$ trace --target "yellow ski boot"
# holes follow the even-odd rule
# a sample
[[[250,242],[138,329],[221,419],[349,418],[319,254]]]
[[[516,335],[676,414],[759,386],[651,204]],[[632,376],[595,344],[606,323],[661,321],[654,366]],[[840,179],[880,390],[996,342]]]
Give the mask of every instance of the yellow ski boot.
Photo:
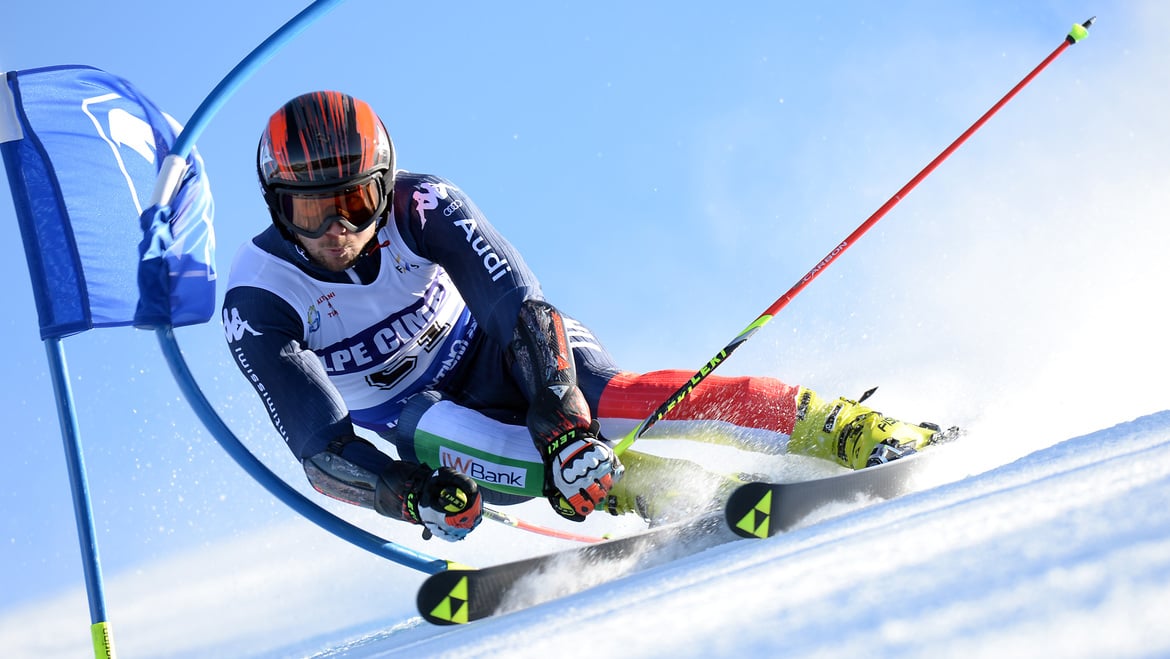
[[[823,401],[811,390],[801,387],[798,392],[796,421],[788,445],[788,452],[831,460],[850,468],[857,469],[884,463],[918,451],[932,444],[948,441],[959,434],[958,427],[941,431],[938,425],[931,423],[911,424],[897,420],[860,405],[875,390],[870,390],[857,401],[840,398],[830,402]]]

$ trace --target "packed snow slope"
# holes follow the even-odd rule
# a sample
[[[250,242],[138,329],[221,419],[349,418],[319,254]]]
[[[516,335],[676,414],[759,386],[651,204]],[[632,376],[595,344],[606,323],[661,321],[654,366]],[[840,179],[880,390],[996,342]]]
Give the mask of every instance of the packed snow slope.
[[[863,501],[823,509],[792,532],[764,541],[737,541],[521,611],[462,627],[434,627],[420,621],[412,596],[423,576],[346,545],[304,522],[265,527],[108,577],[118,653],[128,657],[594,657],[600,654],[627,657],[815,656],[820,657],[1069,657],[1170,656],[1170,509],[1170,414],[1169,410],[1005,458],[1009,446],[1029,445],[1025,438],[992,437],[984,429],[947,448],[910,494],[888,502]],[[81,587],[0,615],[5,657],[87,657],[88,633],[76,621],[85,614],[85,595]],[[426,543],[426,550],[469,563],[487,565],[561,546],[565,543],[485,522],[472,543]],[[522,515],[539,520],[539,501]]]
[[[385,620],[386,629],[346,641],[321,656],[501,656],[594,656],[613,653],[623,657],[798,656],[853,657],[1167,656],[1170,650],[1170,507],[1170,410],[1059,443],[989,471],[924,489],[892,501],[872,503],[809,524],[769,541],[739,541],[549,603],[464,627],[440,628],[409,620]],[[312,653],[304,646],[288,653]],[[964,462],[958,450],[951,463]]]

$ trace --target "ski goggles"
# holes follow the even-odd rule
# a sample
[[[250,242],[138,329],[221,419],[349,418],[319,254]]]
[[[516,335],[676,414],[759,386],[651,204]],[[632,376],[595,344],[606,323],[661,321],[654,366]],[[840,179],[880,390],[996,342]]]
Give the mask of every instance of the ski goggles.
[[[384,175],[377,173],[344,188],[321,191],[300,188],[284,187],[274,188],[269,195],[269,205],[283,225],[300,236],[312,239],[321,238],[335,222],[353,233],[365,230],[385,213],[389,202]]]

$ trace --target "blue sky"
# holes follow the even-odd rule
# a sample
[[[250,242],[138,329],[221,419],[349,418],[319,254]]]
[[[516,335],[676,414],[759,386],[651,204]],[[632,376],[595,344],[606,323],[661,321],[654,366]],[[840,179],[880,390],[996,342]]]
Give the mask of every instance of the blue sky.
[[[332,87],[367,100],[380,112],[398,148],[400,167],[445,176],[464,189],[527,257],[552,301],[591,326],[628,369],[698,368],[1058,45],[1072,24],[1099,15],[1090,39],[1068,51],[720,371],[771,375],[834,395],[883,386],[875,403],[896,416],[929,418],[980,429],[990,452],[1020,453],[1084,427],[1099,427],[1165,408],[1167,359],[1161,291],[1170,273],[1166,260],[1170,130],[1163,117],[1170,62],[1163,34],[1170,12],[1160,2],[1019,2],[764,3],[739,9],[686,3],[542,3],[536,7],[432,2],[425,10],[370,0],[349,0],[302,35],[255,75],[216,116],[199,143],[215,193],[219,269],[225,278],[235,248],[267,223],[254,172],[255,143],[268,115],[292,95]],[[290,518],[241,473],[200,426],[174,385],[151,332],[99,330],[65,340],[89,471],[104,566],[112,572]],[[64,10],[48,2],[8,7],[0,63],[5,70],[71,63],[90,64],[127,78],[181,122],[245,54],[304,5],[298,2],[238,3],[209,0],[197,5],[151,2],[87,3]],[[0,392],[9,427],[0,492],[0,610],[81,583],[81,570],[54,403],[23,254],[17,249],[1,266],[9,301],[3,327],[10,359]],[[236,431],[280,473],[302,480],[228,356],[217,322],[177,333],[202,387]],[[0,222],[17,231],[7,188],[0,192]],[[415,536],[362,517],[379,532],[416,543]]]

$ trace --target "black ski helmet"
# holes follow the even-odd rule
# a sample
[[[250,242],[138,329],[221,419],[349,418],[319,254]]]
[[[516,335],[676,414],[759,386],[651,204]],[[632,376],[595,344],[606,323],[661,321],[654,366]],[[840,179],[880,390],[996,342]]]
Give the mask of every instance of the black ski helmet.
[[[381,120],[367,103],[343,93],[334,91],[318,91],[300,95],[287,102],[269,118],[257,148],[257,169],[264,196],[274,223],[288,239],[294,233],[317,238],[329,227],[326,221],[315,231],[294,225],[288,201],[293,197],[341,196],[360,191],[373,200],[372,217],[363,219],[361,228],[345,223],[352,230],[364,229],[373,221],[383,221],[390,206],[395,170],[395,156],[392,142]]]

